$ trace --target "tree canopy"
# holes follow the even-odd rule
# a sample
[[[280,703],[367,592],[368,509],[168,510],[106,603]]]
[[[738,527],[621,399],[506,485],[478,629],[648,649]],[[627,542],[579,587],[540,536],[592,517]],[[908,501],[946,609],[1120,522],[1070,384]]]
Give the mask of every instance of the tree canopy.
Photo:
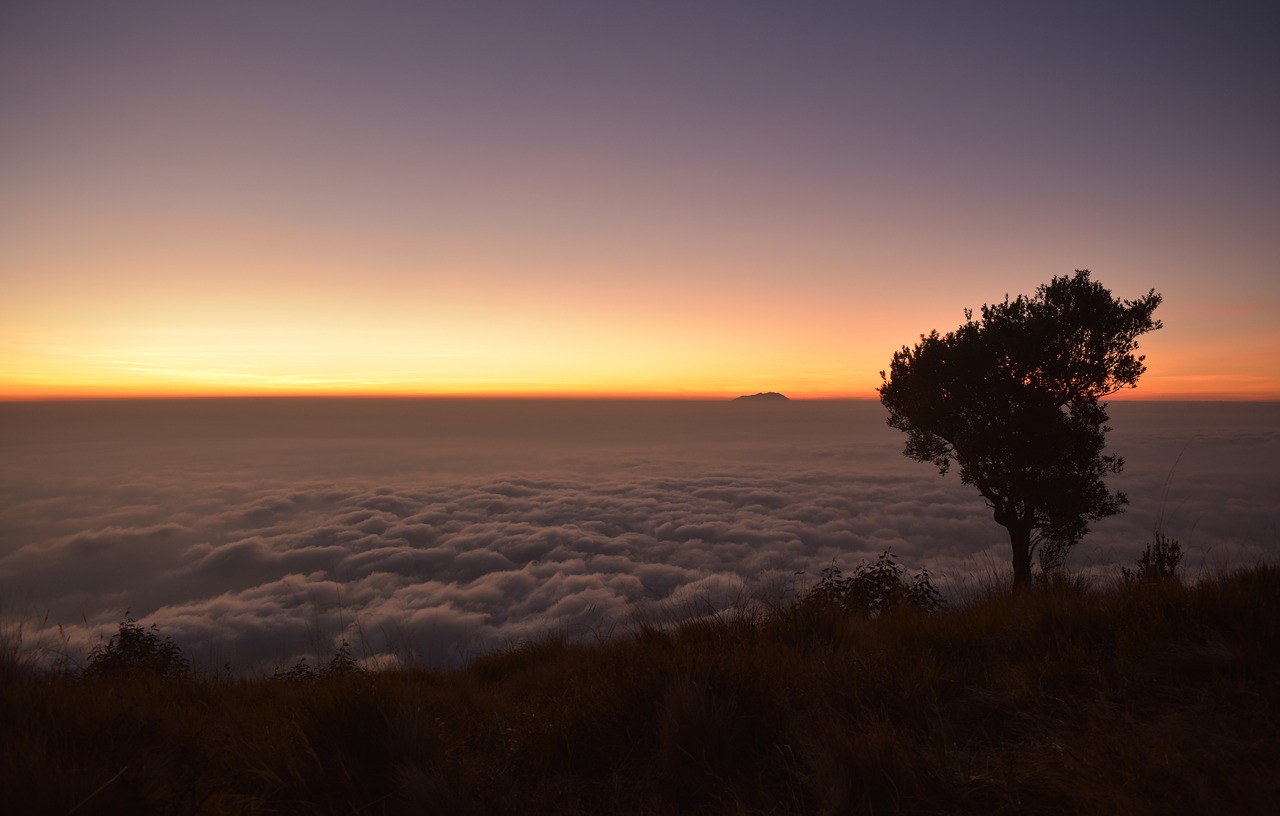
[[[1138,337],[1163,325],[1151,316],[1163,298],[1153,290],[1137,300],[1118,300],[1084,269],[1071,276],[1056,277],[1029,296],[982,307],[979,320],[966,308],[964,325],[942,336],[935,330],[914,345],[896,352],[878,390],[890,424],[909,435],[903,455],[936,465],[942,475],[956,462],[962,483],[974,485],[1010,536],[1015,585],[1028,585],[1037,548],[1042,572],[1053,572],[1088,530],[1088,523],[1120,512],[1128,498],[1107,488],[1103,476],[1123,469],[1123,458],[1104,452],[1108,415],[1102,398],[1135,385],[1146,369],[1143,356],[1136,354]]]

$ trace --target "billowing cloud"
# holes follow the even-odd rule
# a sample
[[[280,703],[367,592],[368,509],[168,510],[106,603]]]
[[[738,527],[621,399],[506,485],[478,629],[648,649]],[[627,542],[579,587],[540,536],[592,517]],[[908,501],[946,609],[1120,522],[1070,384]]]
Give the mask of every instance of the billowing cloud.
[[[973,489],[899,456],[901,440],[882,424],[877,405],[789,405],[774,434],[760,438],[758,416],[740,436],[722,414],[712,440],[698,442],[698,415],[687,407],[659,431],[603,433],[599,422],[586,442],[562,425],[523,428],[464,445],[439,432],[269,440],[226,433],[214,443],[183,437],[71,445],[5,440],[0,587],[8,607],[45,611],[83,650],[127,610],[180,641],[199,663],[255,671],[327,654],[345,637],[358,655],[445,665],[552,629],[595,637],[633,616],[719,609],[766,589],[809,583],[833,559],[847,566],[891,548],[909,568],[926,565],[943,585],[961,585],[1005,568],[1007,542]],[[1169,420],[1173,406],[1115,405],[1114,445],[1130,464],[1113,482],[1131,495],[1130,513],[1100,522],[1072,557],[1075,568],[1104,576],[1133,561],[1157,525],[1184,544],[1193,571],[1277,555],[1277,479],[1271,466],[1280,450],[1280,417],[1221,405]]]

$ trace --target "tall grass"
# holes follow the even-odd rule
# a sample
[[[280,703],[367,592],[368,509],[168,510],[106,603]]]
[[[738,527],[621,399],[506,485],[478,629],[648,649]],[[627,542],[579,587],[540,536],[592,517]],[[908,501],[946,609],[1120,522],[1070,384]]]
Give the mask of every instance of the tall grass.
[[[757,606],[660,625],[649,621],[592,645],[552,636],[480,658],[457,670],[319,671],[256,681],[0,670],[0,762],[7,813],[442,813],[800,814],[817,813],[1270,813],[1280,797],[1280,568],[1260,566],[1187,586],[1171,581],[1132,583],[1095,591],[1067,582],[1018,595],[987,590],[950,609],[926,613],[906,605],[869,617],[827,602]]]

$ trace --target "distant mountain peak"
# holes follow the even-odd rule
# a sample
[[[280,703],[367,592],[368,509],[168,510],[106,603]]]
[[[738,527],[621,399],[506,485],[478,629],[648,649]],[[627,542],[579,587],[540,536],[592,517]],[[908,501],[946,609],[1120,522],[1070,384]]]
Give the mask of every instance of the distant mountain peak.
[[[745,395],[734,398],[734,401],[787,401],[790,399],[783,394],[776,392],[763,392],[750,395]]]

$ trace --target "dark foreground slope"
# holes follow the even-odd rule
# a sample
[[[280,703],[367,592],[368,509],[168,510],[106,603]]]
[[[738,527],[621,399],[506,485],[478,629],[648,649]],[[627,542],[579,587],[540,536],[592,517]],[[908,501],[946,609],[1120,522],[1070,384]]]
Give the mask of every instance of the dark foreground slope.
[[[687,622],[669,631],[640,627],[633,635],[600,645],[576,646],[552,639],[479,660],[462,671],[335,672],[323,677],[236,682],[134,677],[70,678],[35,674],[10,661],[0,676],[0,767],[8,813],[495,813],[1019,813],[1269,813],[1280,796],[1280,569],[1262,567],[1188,589],[1172,584],[1135,586],[1111,592],[1046,591],[984,599],[934,615],[905,611],[866,621],[813,603],[759,614]]]

